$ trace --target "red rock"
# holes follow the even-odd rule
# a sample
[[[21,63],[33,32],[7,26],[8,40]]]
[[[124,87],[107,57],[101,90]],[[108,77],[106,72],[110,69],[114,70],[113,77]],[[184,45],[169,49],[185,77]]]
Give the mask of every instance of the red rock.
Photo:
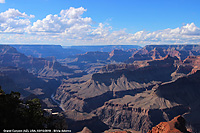
[[[180,115],[176,117],[175,118],[168,122],[162,122],[157,125],[151,129],[148,133],[189,133],[186,128],[185,125],[186,122],[185,119],[181,116]]]
[[[92,133],[92,131],[86,127],[84,127],[82,131],[79,133]]]
[[[132,53],[133,53],[137,50],[134,51],[133,49],[129,51],[125,51],[116,49],[117,50],[114,50],[109,54],[110,58],[110,60],[113,60],[118,62],[122,62],[129,59],[130,56],[131,58]]]
[[[104,132],[107,133],[129,133],[126,131],[112,131],[114,132],[110,131],[112,132]]]
[[[195,55],[199,55],[200,51],[199,49],[199,45],[147,45],[133,54],[126,62],[129,63],[133,63],[134,61],[141,60],[152,60],[159,59],[167,55],[168,54],[173,57],[177,57],[178,59],[183,60],[187,58],[188,56]]]

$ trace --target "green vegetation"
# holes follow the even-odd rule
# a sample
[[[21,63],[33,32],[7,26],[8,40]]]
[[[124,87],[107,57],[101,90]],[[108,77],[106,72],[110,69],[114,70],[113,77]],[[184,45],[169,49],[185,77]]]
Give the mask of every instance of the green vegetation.
[[[54,116],[44,117],[44,112],[41,108],[40,100],[36,98],[36,99],[29,100],[24,103],[21,99],[20,101],[20,93],[16,92],[12,92],[9,94],[5,94],[1,87],[0,88],[0,129],[43,129],[47,128],[54,129],[64,129],[64,127],[67,127],[65,121],[63,117],[58,116]]]
[[[25,103],[24,103],[19,99],[20,97],[20,93],[16,92],[12,92],[9,94],[5,94],[3,90],[1,88],[0,90],[0,128],[3,129],[27,129],[44,128],[45,122],[45,118],[41,109],[41,105],[39,101],[39,99],[36,99],[30,100]]]

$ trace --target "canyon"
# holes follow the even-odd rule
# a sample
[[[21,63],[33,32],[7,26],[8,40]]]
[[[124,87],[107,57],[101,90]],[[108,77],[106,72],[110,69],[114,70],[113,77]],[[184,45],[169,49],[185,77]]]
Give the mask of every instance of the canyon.
[[[180,115],[184,118],[186,122],[192,129],[192,131],[200,131],[200,124],[198,112],[200,111],[200,102],[198,97],[200,94],[200,45],[148,45],[142,48],[138,46],[131,45],[117,46],[97,46],[99,47],[85,46],[64,48],[59,45],[50,45],[46,46],[40,45],[35,46],[31,45],[0,45],[0,83],[2,88],[6,88],[4,92],[16,91],[20,92],[24,98],[34,95],[40,99],[44,103],[43,108],[53,108],[60,111],[64,114],[69,127],[74,132],[79,132],[84,129],[89,132],[99,133],[111,129],[125,129],[143,132],[147,132],[161,122],[167,122]]]

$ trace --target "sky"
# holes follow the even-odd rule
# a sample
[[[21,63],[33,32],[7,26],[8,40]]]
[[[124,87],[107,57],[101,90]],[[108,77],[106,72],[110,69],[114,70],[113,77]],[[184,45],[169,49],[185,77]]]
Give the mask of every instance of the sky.
[[[200,7],[199,9],[200,1],[198,0],[0,0],[0,44],[53,44],[66,46],[77,45],[138,45],[142,46],[150,44],[200,44]]]

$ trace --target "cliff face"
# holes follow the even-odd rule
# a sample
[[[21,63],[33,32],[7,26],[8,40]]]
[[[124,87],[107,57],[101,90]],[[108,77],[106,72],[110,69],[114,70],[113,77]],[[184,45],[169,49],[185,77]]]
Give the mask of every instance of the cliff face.
[[[190,66],[192,66],[192,70],[191,73],[195,73],[196,71],[200,69],[200,56],[189,56],[182,62],[186,65],[184,66],[187,66],[187,68]]]
[[[112,72],[116,70],[118,70],[127,69],[132,71],[138,69],[140,66],[136,64],[116,64],[118,65],[114,64],[110,64],[108,65],[107,65],[103,67],[99,70],[99,73],[105,73]],[[143,64],[149,65],[145,62]]]
[[[172,119],[176,116],[181,115],[195,128],[200,129],[199,117],[200,105],[199,95],[200,81],[199,71],[200,67],[200,60],[199,56],[193,56],[199,54],[199,46],[185,46],[181,45],[173,46],[155,46],[151,45],[144,48],[136,52],[132,51],[115,50],[110,53],[106,52],[88,52],[78,56],[76,61],[85,65],[83,69],[92,72],[82,77],[67,79],[63,79],[55,95],[55,100],[60,103],[61,107],[65,110],[65,114],[69,122],[70,128],[79,131],[86,127],[94,131],[97,129],[101,132],[109,127],[116,128],[131,128],[135,130],[140,130],[146,133],[149,129],[163,121],[168,121]],[[1,84],[8,87],[13,86],[17,88],[21,88],[22,94],[33,93],[42,97],[45,94],[50,96],[57,87],[58,83],[55,79],[62,79],[64,76],[69,78],[74,71],[66,66],[63,66],[53,58],[46,59],[29,57],[20,53],[13,48],[8,46],[0,46],[0,72]],[[129,57],[133,52],[133,58],[134,63],[130,64],[113,64],[107,65],[101,68],[101,66],[113,61],[121,62]],[[96,125],[101,125],[106,127],[102,130]],[[92,73],[100,69],[98,73]],[[90,69],[94,66],[94,70]],[[94,65],[101,64],[98,66]],[[189,54],[190,56],[186,58]],[[47,80],[42,80],[44,78]]]
[[[10,46],[6,45],[1,45],[0,48],[0,66],[4,67],[8,66],[21,67],[27,70],[29,71],[27,72],[33,73],[33,74],[38,76],[50,78],[53,77],[58,77],[62,76],[66,73],[71,73],[74,71],[66,66],[61,66],[61,64],[56,61],[57,60],[51,61],[46,60],[43,58],[38,58],[28,57],[23,54],[19,53],[16,49]]]
[[[133,49],[128,51],[119,50],[115,49],[117,50],[113,50],[109,55],[110,56],[109,59],[112,60],[116,61],[117,62],[123,62],[129,59],[129,57],[133,56],[132,55],[136,50],[137,49]]]
[[[199,90],[200,84],[200,71],[197,71],[197,72],[193,74],[186,77],[184,77],[180,78],[175,81],[167,83],[168,84],[163,84],[157,88],[155,92],[156,92],[157,95],[166,99],[168,99],[173,102],[184,104],[186,104],[186,105],[191,103],[196,102],[196,98],[197,100],[200,93],[200,88]]]
[[[80,112],[76,110],[67,110],[69,111],[65,111],[65,115],[67,120],[69,129],[73,131],[73,132],[82,131],[78,133],[88,133],[86,132],[91,133],[89,132],[97,133],[101,133],[106,130],[109,129],[108,126],[101,121],[99,119],[96,115],[92,114],[89,114],[84,112]]]
[[[109,53],[107,52],[101,52],[97,51],[95,52],[87,52],[84,54],[78,55],[77,60],[77,62],[81,62],[96,63],[98,61],[106,61],[108,59],[109,55]]]
[[[166,56],[167,55],[169,55],[173,57],[177,57],[178,59],[183,60],[190,56],[194,55],[195,56],[200,54],[200,46],[198,45],[148,45],[134,53],[131,58],[130,58],[125,62],[130,63],[131,63],[138,60],[146,60],[159,59]]]
[[[139,92],[141,92],[149,89],[153,86],[157,84],[171,80],[172,78],[171,74],[178,68],[174,63],[176,62],[177,58],[172,57],[168,56],[159,60],[146,62],[146,66],[136,68],[132,68],[132,66],[118,67],[119,69],[112,71],[97,73],[93,74],[91,78],[87,81],[82,83],[76,83],[70,84],[67,80],[63,82],[61,86],[58,89],[55,98],[61,102],[61,106],[67,110],[70,109],[77,109],[77,110],[89,112],[103,105],[107,101],[113,98],[118,98],[122,97],[127,94],[134,95]]]
[[[121,98],[112,99],[107,102],[101,107],[97,109],[94,113],[99,116],[99,117],[103,122],[112,127],[124,129],[125,128],[132,128],[135,130],[141,130],[142,132],[146,132],[153,126],[159,124],[159,128],[160,128],[164,131],[168,132],[168,129],[164,130],[164,127],[167,126],[171,132],[171,126],[168,126],[168,124],[160,125],[159,122],[164,121],[168,121],[172,119],[178,115],[182,115],[186,120],[194,129],[198,131],[200,126],[198,112],[200,111],[199,104],[200,102],[198,98],[200,94],[199,92],[200,84],[199,78],[200,80],[200,72],[198,71],[191,75],[185,76],[187,77],[182,77],[174,81],[169,82],[154,86],[152,90],[147,91],[137,94],[133,96],[127,95]]]
[[[158,87],[155,92],[160,97],[170,100],[170,102],[175,102],[183,105],[190,108],[190,111],[182,116],[187,120],[187,122],[191,124],[195,129],[200,130],[200,124],[199,120],[200,118],[198,114],[198,113],[200,110],[200,102],[199,98],[200,90],[199,91],[200,85],[200,80],[199,82],[200,76],[200,71],[197,71],[197,72],[189,76],[180,78],[173,82],[167,83],[169,84],[164,84]]]
[[[198,58],[196,58],[191,61],[181,61],[176,57],[172,57],[168,55],[168,56],[151,61],[136,62],[128,65],[123,64],[119,65],[109,65],[105,67],[98,73],[92,75],[91,79],[82,83],[69,84],[68,80],[64,82],[57,91],[55,98],[61,102],[61,106],[67,110],[71,110],[74,109],[85,112],[91,112],[95,114],[106,124],[114,128],[131,128],[138,131],[147,132],[151,127],[156,125],[163,121],[168,121],[178,115],[182,115],[193,125],[198,129],[198,121],[194,117],[197,113],[199,109],[199,99],[198,101],[199,92],[197,88],[199,87],[199,74],[198,70],[195,74],[191,75],[195,65],[198,66]],[[195,120],[195,124],[191,122]]]
[[[74,56],[75,58],[76,56],[76,62],[79,63],[89,63],[106,62],[112,61],[119,62],[123,62],[130,58],[132,55],[136,50],[137,49],[133,49],[125,51],[120,49],[116,49],[110,52],[102,52],[96,51],[86,52],[86,53]]]
[[[148,60],[155,59],[159,59],[166,56],[167,54],[166,50],[162,48],[158,48],[156,47],[153,49],[148,49],[148,47],[144,47],[143,49],[139,50],[134,54],[132,56],[128,61],[129,63],[132,59],[133,61],[136,60]]]
[[[10,93],[12,91],[16,91],[21,93],[23,97],[26,96],[30,95],[32,93],[36,95],[43,95],[45,94],[47,96],[52,94],[58,86],[59,84],[60,83],[56,81],[52,79],[53,80],[46,81],[37,77],[30,73],[28,73],[28,71],[22,68],[12,67],[0,67],[0,85],[4,88],[6,93]]]
[[[43,58],[39,58],[29,57],[21,53],[20,53],[14,48],[10,46],[6,45],[0,45],[0,73],[1,83],[2,87],[4,87],[6,92],[15,91],[16,91],[20,92],[23,96],[27,96],[32,93],[36,95],[40,95],[40,98],[49,97],[50,97],[53,92],[55,92],[56,88],[58,87],[60,83],[59,79],[63,78],[65,76],[72,74],[73,70],[73,69],[68,68],[67,66],[63,66],[54,59],[53,58],[48,60],[47,60]]]
[[[170,121],[166,122],[162,122],[157,125],[156,126],[152,128],[153,129],[147,132],[150,133],[156,133],[160,132],[165,133],[189,133],[191,132],[187,131],[186,127],[184,126],[186,126],[186,122],[184,118],[182,116],[178,116],[176,117]]]
[[[161,121],[168,121],[174,117],[178,115],[183,114],[189,111],[189,108],[179,104],[171,102],[170,101],[163,98],[158,97],[154,94],[152,90],[146,92],[140,93],[134,96],[127,95],[121,98],[113,99],[107,102],[103,106],[99,108],[94,112],[102,121],[108,125],[109,125],[114,128],[126,129],[130,129],[130,128],[138,131],[147,132],[151,127],[156,125],[157,124]]]
[[[199,86],[199,56],[190,56],[184,60],[179,60],[179,58],[175,56],[173,57],[169,55],[164,56],[164,54],[159,54],[163,56],[158,56],[153,60],[136,61],[132,64],[111,64],[104,67],[97,73],[92,74],[90,79],[82,81],[78,79],[73,79],[73,82],[69,82],[72,80],[64,80],[63,82],[56,92],[55,99],[59,101],[65,110],[71,110],[75,109],[81,112],[85,112],[92,113],[98,116],[99,119],[107,125],[113,128],[128,129],[133,129],[139,131],[146,132],[154,126],[158,124],[162,121],[168,121],[179,115],[183,115],[188,122],[196,129],[200,129],[198,119],[199,103],[198,96],[200,95],[198,90]]]

